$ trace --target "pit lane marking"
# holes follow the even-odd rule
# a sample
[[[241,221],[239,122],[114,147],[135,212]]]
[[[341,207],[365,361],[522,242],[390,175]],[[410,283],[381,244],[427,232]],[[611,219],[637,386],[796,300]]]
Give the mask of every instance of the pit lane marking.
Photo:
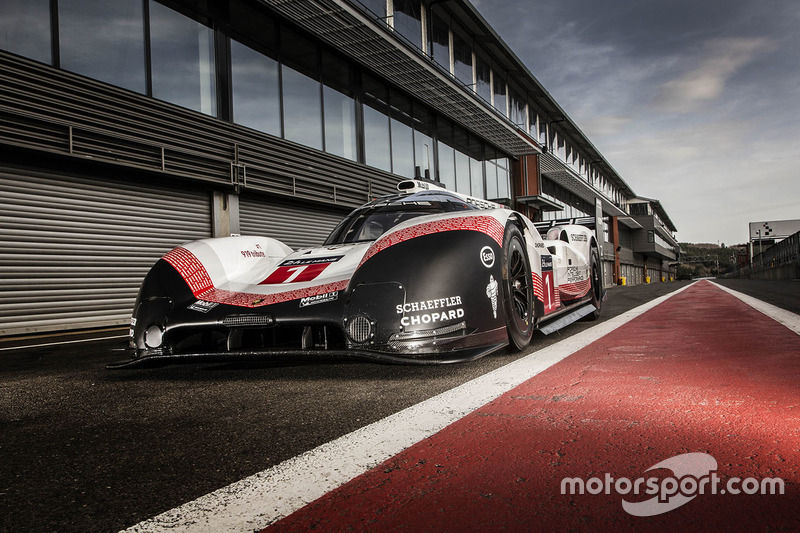
[[[125,532],[242,532],[262,529],[319,498],[486,404],[581,349],[693,285],[689,284],[684,287],[603,322],[452,389],[244,479],[130,527]]]
[[[720,289],[734,296],[755,309],[783,325],[789,329],[800,335],[800,315],[768,303],[751,296],[745,294],[716,283],[710,282]]]

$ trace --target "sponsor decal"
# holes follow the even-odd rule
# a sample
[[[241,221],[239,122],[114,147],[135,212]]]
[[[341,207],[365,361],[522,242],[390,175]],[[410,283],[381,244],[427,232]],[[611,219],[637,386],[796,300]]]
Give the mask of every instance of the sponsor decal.
[[[464,197],[465,202],[478,208],[479,209],[494,209],[498,207],[496,204],[472,197]]]
[[[567,267],[566,278],[567,276],[567,283],[576,283],[584,281],[585,277],[581,273],[578,267],[573,266],[571,267]]]
[[[307,306],[334,301],[338,299],[338,291],[333,291],[327,293],[301,298],[299,306],[302,308]]]
[[[480,254],[480,259],[482,263],[486,268],[490,268],[494,265],[495,261],[495,256],[494,252],[490,246],[486,246],[481,249]]]
[[[210,302],[199,300],[194,303],[188,306],[187,309],[203,313],[208,313],[212,309],[218,306],[219,304],[214,302]]]
[[[584,234],[570,234],[570,241],[577,242],[587,242],[587,236]]]
[[[331,256],[327,257],[307,258],[302,258],[287,260],[283,261],[279,266],[299,266],[308,265],[323,264],[328,264],[339,261],[344,256]]]
[[[493,318],[497,319],[498,299],[498,284],[494,277],[490,275],[489,283],[486,288],[486,295],[490,300],[492,308],[493,314]]]
[[[551,255],[541,255],[541,261],[542,281],[544,292],[544,305],[546,314],[556,310],[560,305],[559,296],[556,290],[553,268],[553,259]]]
[[[534,248],[539,249],[543,249],[545,248],[545,244],[542,242],[535,242],[534,244]]]
[[[275,284],[312,281],[317,277],[332,263],[340,260],[344,256],[327,256],[329,257],[306,258],[293,259],[284,261],[263,281],[259,284]]]
[[[405,327],[422,324],[428,324],[458,319],[463,318],[465,314],[462,306],[462,301],[460,296],[453,296],[449,297],[415,302],[411,302],[396,306],[396,314],[415,313],[401,318],[401,325]],[[420,311],[431,311],[427,313],[420,313]]]
[[[250,258],[262,258],[266,257],[265,253],[263,251],[255,250],[243,250],[239,252],[241,253],[243,257]]]

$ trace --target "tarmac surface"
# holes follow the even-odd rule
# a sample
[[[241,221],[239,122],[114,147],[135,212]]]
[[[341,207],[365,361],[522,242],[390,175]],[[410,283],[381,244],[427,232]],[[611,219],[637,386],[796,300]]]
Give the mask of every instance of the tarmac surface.
[[[619,497],[588,495],[563,499],[551,483],[563,472],[556,465],[571,464],[571,476],[613,475],[634,478],[659,461],[690,451],[714,455],[724,475],[780,473],[786,480],[786,496],[762,500],[770,513],[789,514],[790,520],[776,525],[797,530],[798,456],[797,412],[791,411],[798,399],[797,335],[787,337],[788,348],[770,344],[774,324],[705,282],[674,297],[680,307],[660,306],[656,320],[625,339],[598,339],[601,352],[576,353],[524,385],[511,399],[496,400],[441,432],[445,441],[415,444],[382,470],[415,482],[406,485],[384,478],[365,482],[382,487],[368,502],[350,505],[320,501],[273,526],[295,531],[321,524],[318,515],[336,529],[382,529],[386,526],[452,530],[474,529],[481,508],[495,515],[478,524],[493,529],[549,525],[546,529],[597,529],[612,504],[618,525],[632,527],[628,516],[619,517]],[[581,322],[548,337],[537,335],[525,353],[501,352],[472,363],[432,367],[393,366],[359,362],[292,361],[215,365],[197,365],[110,372],[103,365],[123,356],[110,352],[121,340],[11,349],[0,343],[0,454],[0,531],[113,531],[128,527],[275,465],[587,330],[596,323]],[[676,282],[609,289],[601,323],[689,283]],[[666,356],[648,358],[641,348],[618,352],[614,346],[636,347],[671,339],[674,344]],[[737,305],[712,319],[702,319],[717,303],[732,300]],[[686,311],[699,306],[701,327],[690,332],[670,329],[698,321]],[[766,282],[789,287],[774,290],[776,303],[800,285],[796,282]],[[331,494],[338,497],[355,484],[357,494],[369,493],[359,478]],[[714,496],[715,505],[736,510],[740,501]],[[471,416],[495,421],[480,430],[471,429]],[[413,522],[404,514],[418,505],[423,522]],[[706,390],[715,407],[710,412],[697,392]],[[706,329],[724,323],[726,334],[705,335]],[[713,381],[722,370],[733,374],[728,383]],[[457,509],[461,522],[447,522],[454,515],[439,509]],[[513,510],[534,507],[540,512],[514,515]],[[324,508],[340,516],[338,523],[321,513]],[[510,448],[528,459],[503,456]],[[484,468],[465,476],[474,461]],[[500,484],[487,489],[469,480]],[[463,450],[439,460],[441,450],[457,452]],[[754,339],[764,344],[743,350]],[[43,344],[50,339],[30,339],[25,342]],[[389,515],[394,521],[368,522]],[[695,530],[701,522],[683,522]]]
[[[800,531],[800,408],[797,404],[800,374],[800,336],[703,280],[448,427],[273,525],[268,531],[348,530],[417,531],[630,530],[667,531]],[[649,468],[676,456],[689,464],[685,498],[667,479],[685,480],[676,465],[647,474]],[[562,489],[563,479],[580,479],[588,487],[604,487],[596,494]],[[632,485],[638,478],[654,478],[659,489],[649,496],[644,482],[635,496]],[[783,480],[784,494],[766,484],[761,495],[762,480]],[[701,495],[696,481],[708,478]],[[754,337],[742,321],[760,332]],[[708,474],[716,472],[719,484]]]

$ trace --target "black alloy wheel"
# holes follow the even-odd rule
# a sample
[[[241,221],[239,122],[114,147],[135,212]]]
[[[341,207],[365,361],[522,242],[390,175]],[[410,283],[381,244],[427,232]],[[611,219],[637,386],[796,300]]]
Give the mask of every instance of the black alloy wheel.
[[[528,257],[522,235],[518,228],[514,225],[507,227],[504,238],[503,257],[503,285],[504,307],[506,315],[506,324],[510,342],[516,349],[521,350],[529,344],[532,336],[534,323],[532,275]]]
[[[591,303],[595,308],[594,312],[586,316],[586,320],[595,320],[599,318],[601,310],[603,298],[602,268],[597,247],[593,245],[591,249],[591,262],[590,269],[591,291]]]

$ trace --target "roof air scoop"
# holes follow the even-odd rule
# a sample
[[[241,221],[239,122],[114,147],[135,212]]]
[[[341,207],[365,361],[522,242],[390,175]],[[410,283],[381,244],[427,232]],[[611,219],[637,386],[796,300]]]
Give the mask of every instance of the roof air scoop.
[[[448,190],[439,184],[431,181],[430,182],[417,179],[418,180],[405,180],[398,183],[397,186],[398,191],[405,192],[410,192],[412,193],[430,190]]]

